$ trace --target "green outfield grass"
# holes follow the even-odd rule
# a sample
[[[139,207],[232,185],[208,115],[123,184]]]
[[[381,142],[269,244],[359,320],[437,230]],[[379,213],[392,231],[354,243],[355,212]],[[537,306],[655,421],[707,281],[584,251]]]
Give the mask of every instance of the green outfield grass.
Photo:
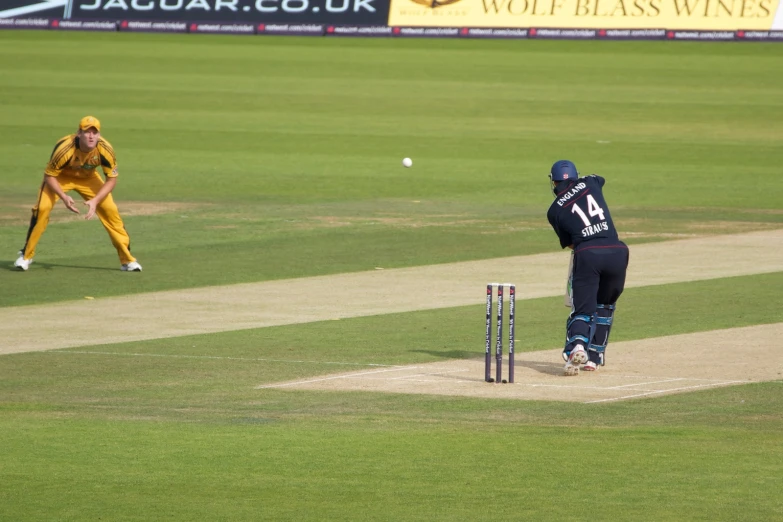
[[[546,174],[555,159],[572,158],[584,173],[602,173],[615,220],[629,243],[783,227],[783,187],[776,174],[783,162],[783,48],[776,44],[426,40],[184,36],[0,31],[0,265],[0,307],[163,290],[408,266],[554,251],[559,246],[544,217],[551,199]],[[0,520],[773,520],[783,518],[782,381],[642,400],[593,405],[354,393],[257,390],[256,385],[375,364],[402,364],[481,356],[482,306],[457,308],[54,351],[0,356]],[[28,273],[9,270],[26,233],[28,216],[51,147],[86,114],[96,115],[117,152],[121,174],[115,195],[144,273],[124,274],[100,223],[72,220],[58,207]],[[613,341],[780,322],[782,273],[626,290],[618,312]],[[559,347],[565,312],[560,298],[519,301],[521,351]],[[400,166],[404,156],[413,157],[413,169]]]
[[[39,246],[34,266],[41,289],[30,293],[27,278],[0,271],[0,306],[146,291],[514,255],[557,249],[543,216],[550,199],[546,175],[552,162],[567,156],[586,173],[597,172],[609,178],[606,195],[621,229],[631,242],[661,238],[654,234],[739,231],[782,223],[783,185],[765,180],[783,160],[783,104],[780,97],[780,46],[593,42],[483,42],[200,37],[112,34],[86,35],[6,31],[0,37],[0,86],[3,90],[0,159],[5,190],[0,196],[0,261],[9,266],[22,244],[44,164],[56,139],[72,131],[84,113],[102,118],[104,135],[116,148],[122,173],[115,195],[121,210],[138,201],[165,209],[174,202],[185,206],[171,212],[126,218],[134,252],[148,271],[143,278],[121,278],[115,254],[98,222],[53,223]],[[86,44],[100,66],[95,76],[61,67],[61,53],[79,53]],[[405,170],[399,161],[412,156],[415,167]]]
[[[108,518],[369,520],[542,519],[702,519],[707,520],[772,519],[782,515],[778,492],[781,486],[779,433],[783,426],[781,381],[628,403],[593,405],[419,396],[256,390],[256,385],[378,364],[399,364],[478,356],[470,347],[482,345],[480,305],[454,309],[384,316],[0,357],[0,397],[0,439],[9,456],[1,471],[16,488],[0,493],[7,518],[97,519]],[[615,338],[625,340],[656,335],[663,321],[672,334],[776,321],[783,302],[778,291],[783,274],[766,275],[628,290]],[[560,341],[561,299],[549,298],[520,302],[522,350],[557,347]],[[670,310],[657,320],[645,312],[645,304],[666,299],[679,303],[679,313]],[[767,301],[767,312],[749,317],[750,295]],[[590,451],[575,459],[573,445],[582,442]],[[726,304],[717,310],[708,305],[716,299]]]

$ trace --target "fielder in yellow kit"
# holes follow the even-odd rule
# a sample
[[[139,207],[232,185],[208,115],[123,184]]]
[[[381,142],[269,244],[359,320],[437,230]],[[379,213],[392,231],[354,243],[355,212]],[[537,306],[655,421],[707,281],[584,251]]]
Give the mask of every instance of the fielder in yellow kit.
[[[62,138],[56,144],[44,173],[44,181],[40,189],[37,203],[34,207],[25,245],[14,265],[25,272],[33,261],[36,246],[47,226],[51,210],[58,199],[62,199],[67,209],[75,213],[80,213],[73,199],[66,193],[73,190],[80,194],[87,209],[85,219],[90,219],[97,214],[118,253],[122,271],[141,271],[142,267],[130,253],[130,239],[111,194],[116,185],[118,173],[115,153],[110,143],[100,136],[100,120],[88,115],[80,121],[77,133]],[[106,179],[102,179],[98,171],[100,166]]]

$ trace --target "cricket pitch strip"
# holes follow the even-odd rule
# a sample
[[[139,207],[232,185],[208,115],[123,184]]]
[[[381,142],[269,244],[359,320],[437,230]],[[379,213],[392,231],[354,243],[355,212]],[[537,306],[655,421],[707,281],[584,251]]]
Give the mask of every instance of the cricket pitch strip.
[[[258,386],[258,390],[275,389],[350,391],[442,395],[519,400],[545,400],[593,403],[656,397],[717,387],[783,379],[783,353],[776,344],[776,340],[783,338],[783,323],[772,324],[613,343],[607,349],[607,364],[594,372],[580,372],[580,376],[564,377],[560,349],[516,354],[515,384],[484,383],[484,357],[407,366],[388,366]]]
[[[517,300],[563,295],[569,256],[566,252],[550,252],[541,254],[405,268],[340,274],[293,279],[165,291],[36,305],[0,308],[0,355],[24,352],[90,346],[339,319],[463,306],[484,303],[484,289],[489,281],[511,281],[516,283]],[[783,271],[783,229],[769,231],[632,245],[626,288],[649,286]],[[107,328],[106,317],[112,317],[111,328]],[[23,276],[35,278],[35,270]]]

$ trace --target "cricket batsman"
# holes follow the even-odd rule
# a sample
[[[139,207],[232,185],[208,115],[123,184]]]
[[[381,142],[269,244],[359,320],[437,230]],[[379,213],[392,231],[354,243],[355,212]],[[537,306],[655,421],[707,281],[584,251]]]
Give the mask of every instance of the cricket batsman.
[[[623,292],[629,258],[629,249],[619,238],[602,192],[606,179],[596,175],[580,177],[572,161],[562,160],[553,164],[550,174],[551,185],[555,198],[547,213],[547,217],[559,239],[562,248],[574,249],[572,280],[572,310],[567,320],[566,331],[566,342],[562,356],[566,362],[564,370],[565,375],[579,375],[580,365],[584,371],[594,371],[603,363],[617,300]]]
[[[32,215],[25,244],[13,266],[25,272],[33,261],[37,244],[46,229],[51,211],[56,202],[61,199],[68,210],[80,214],[75,202],[66,192],[74,190],[82,197],[87,208],[85,219],[90,219],[97,214],[118,254],[122,271],[140,272],[143,268],[130,253],[130,239],[111,194],[117,183],[118,171],[114,150],[108,141],[101,137],[101,125],[99,120],[92,116],[87,116],[80,120],[77,132],[60,139],[55,146],[44,172],[44,177]],[[98,171],[99,167],[105,177],[105,182]]]

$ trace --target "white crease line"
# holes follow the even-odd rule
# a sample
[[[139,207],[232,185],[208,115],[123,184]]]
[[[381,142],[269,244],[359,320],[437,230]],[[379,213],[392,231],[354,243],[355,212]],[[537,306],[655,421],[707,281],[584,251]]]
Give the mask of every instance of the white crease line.
[[[533,384],[525,383],[513,383],[534,388],[543,387],[558,388],[578,390],[593,390],[606,391],[611,390],[614,388],[601,386],[589,386],[571,385],[553,384],[537,383]],[[723,384],[725,381],[717,381],[717,384]],[[713,384],[706,384],[698,386],[709,386]],[[653,390],[639,390],[642,391],[655,391]],[[647,383],[642,383],[637,385],[638,386]],[[735,382],[741,382],[740,380]]]
[[[636,375],[613,375],[599,374],[600,377],[606,379],[612,378],[635,379],[645,379],[652,378],[652,376]],[[723,380],[715,379],[706,379],[702,378],[686,377],[685,379],[694,381],[713,382],[724,382]],[[677,379],[679,378],[661,376],[661,378],[668,379]]]
[[[527,383],[513,383],[534,388],[545,387],[571,389],[598,390],[607,390],[607,387],[599,386],[585,386],[573,385],[553,384],[537,383],[533,384]]]
[[[368,372],[354,373],[345,375],[341,375],[322,378],[299,381],[277,384],[256,386],[255,389],[260,389],[293,386],[338,379],[348,379],[365,375],[369,375],[379,373],[395,371],[401,371],[409,369],[409,367],[396,367],[393,368]]]
[[[118,352],[83,351],[63,350],[51,350],[37,353],[56,354],[83,354],[108,355],[146,357],[162,357],[181,358],[204,359],[227,360],[290,363],[313,364],[361,366],[403,368],[400,366],[369,363],[340,362],[328,361],[291,360],[279,359],[230,357],[218,356],[187,355],[169,354],[122,353]]]
[[[638,375],[623,375],[607,374],[605,372],[600,372],[593,378],[610,379],[646,379],[653,378],[652,376]],[[725,382],[722,380],[688,377],[684,378],[664,377],[663,375],[662,379],[685,379],[693,381],[712,382]],[[549,366],[549,364],[539,364],[536,366]],[[631,384],[627,386],[634,386]]]
[[[684,378],[672,378],[668,379],[659,381],[648,381],[623,385],[608,387],[605,389],[618,389],[628,387],[648,385],[663,383],[679,381],[686,380],[694,380],[696,379]]]
[[[724,385],[747,383],[747,381],[726,381],[710,384],[697,385],[685,387],[654,391],[652,391],[645,393],[626,396],[613,398],[590,401],[586,401],[585,404],[608,402],[641,397],[647,396],[655,394],[666,393],[699,388]]]

